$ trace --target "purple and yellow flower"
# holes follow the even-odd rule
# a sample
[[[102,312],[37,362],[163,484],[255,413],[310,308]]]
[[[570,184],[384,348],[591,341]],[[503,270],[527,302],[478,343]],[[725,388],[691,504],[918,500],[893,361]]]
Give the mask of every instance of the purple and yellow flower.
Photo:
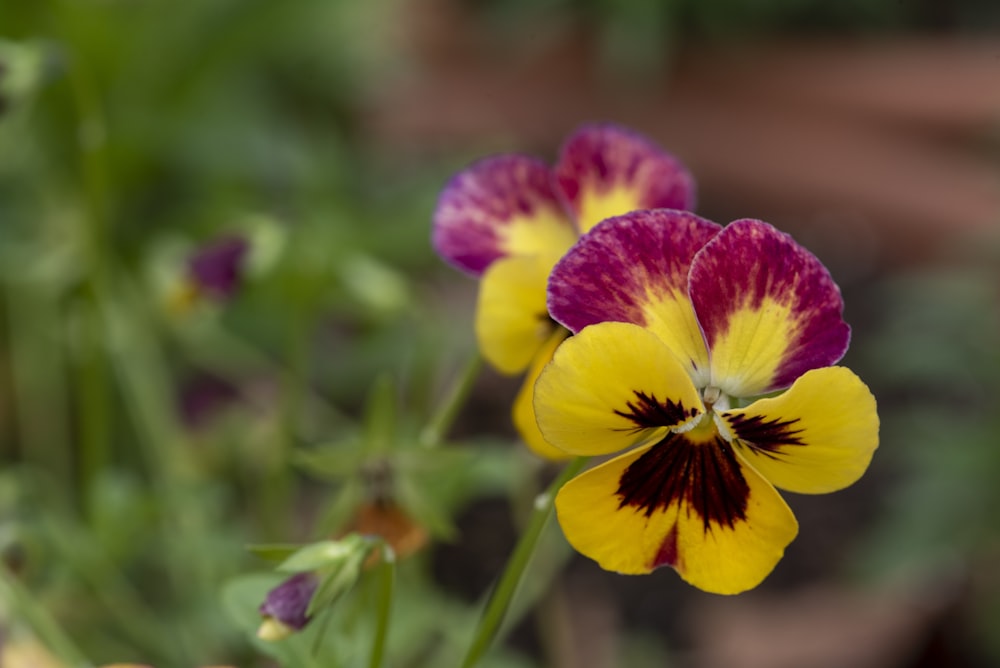
[[[198,247],[185,259],[185,266],[182,275],[173,276],[166,296],[168,309],[175,315],[187,315],[195,308],[207,302],[227,302],[235,296],[244,283],[244,275],[251,248],[250,242],[243,236],[234,234],[225,236]]]
[[[200,248],[188,260],[189,281],[202,293],[219,300],[227,300],[233,296],[241,284],[244,265],[249,248],[249,242],[241,236],[232,235],[221,238]]]
[[[258,630],[258,637],[270,641],[280,640],[303,629],[311,619],[307,611],[313,596],[319,585],[319,576],[312,572],[299,572],[284,580],[281,584],[269,591],[264,602],[258,608],[264,620]]]
[[[775,488],[806,494],[830,493],[854,483],[865,471],[879,442],[876,402],[866,385],[846,367],[833,366],[846,352],[850,335],[839,290],[820,261],[785,234],[760,221],[744,219],[723,227],[684,211],[638,211],[604,221],[589,233],[553,268],[548,289],[548,313],[575,334],[563,343],[536,383],[534,403],[540,431],[553,446],[578,457],[623,453],[569,480],[556,497],[557,517],[570,544],[608,570],[635,575],[670,565],[690,584],[712,593],[734,594],[756,586],[771,572],[798,531],[795,517]]]
[[[455,175],[442,192],[435,211],[432,240],[436,251],[451,265],[481,280],[475,319],[476,338],[484,358],[500,372],[514,374],[529,371],[514,406],[514,422],[526,443],[539,455],[562,459],[568,455],[548,444],[537,430],[531,391],[538,374],[569,333],[551,319],[546,309],[546,283],[550,270],[576,240],[603,219],[635,210],[660,207],[690,210],[694,203],[694,180],[682,164],[641,135],[610,124],[583,125],[566,141],[554,168],[531,156],[512,154],[483,159]]]

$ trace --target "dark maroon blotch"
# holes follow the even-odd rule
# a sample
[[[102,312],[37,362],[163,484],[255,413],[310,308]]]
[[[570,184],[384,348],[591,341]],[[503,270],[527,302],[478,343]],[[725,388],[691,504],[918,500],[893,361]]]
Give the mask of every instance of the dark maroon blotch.
[[[749,416],[742,414],[734,414],[727,416],[738,439],[759,453],[772,456],[779,451],[781,447],[786,445],[799,446],[806,445],[800,436],[803,430],[794,428],[795,424],[799,422],[798,418],[787,420],[779,418],[766,419],[761,415]]]
[[[628,411],[615,411],[615,414],[630,420],[636,424],[635,430],[662,427],[672,427],[684,422],[687,418],[695,416],[698,412],[697,408],[685,409],[682,402],[676,403],[669,399],[662,402],[657,399],[655,395],[635,390],[634,394],[637,400],[627,402]]]
[[[682,434],[671,434],[651,448],[628,467],[621,476],[617,493],[620,500],[619,508],[630,506],[643,512],[648,517],[657,511],[666,510],[671,504],[683,502],[702,518],[705,531],[709,531],[712,525],[732,527],[738,522],[746,519],[750,488],[731,446],[718,435],[711,443],[693,443]]]
[[[666,565],[668,565],[676,568],[680,566],[680,560],[678,548],[678,540],[677,527],[676,522],[671,528],[661,545],[653,561],[652,565],[654,568]]]

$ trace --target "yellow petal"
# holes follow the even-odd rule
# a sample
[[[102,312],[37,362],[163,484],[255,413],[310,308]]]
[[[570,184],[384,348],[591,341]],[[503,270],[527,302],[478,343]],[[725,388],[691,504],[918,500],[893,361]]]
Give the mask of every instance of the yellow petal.
[[[552,358],[556,349],[569,334],[567,329],[559,327],[540,350],[532,362],[513,406],[513,421],[523,441],[534,453],[546,459],[558,461],[568,459],[571,455],[549,444],[542,435],[537,425],[533,406],[534,386],[542,371]]]
[[[546,283],[548,275],[557,258],[553,256],[534,255],[503,258],[493,263],[483,275],[479,291],[475,321],[475,328],[478,344],[485,359],[500,372],[512,374],[524,370],[549,338],[556,325],[549,317],[546,307]]]
[[[841,489],[853,483],[865,472],[878,445],[879,420],[874,397],[864,383],[849,369],[842,367],[827,367],[806,372],[784,393],[776,397],[758,400],[746,408],[727,411],[721,415],[735,436],[735,445],[748,462],[777,487],[800,493],[825,493]]]
[[[685,581],[705,591],[721,594],[736,594],[756,586],[771,572],[798,531],[796,519],[774,488],[751,468],[744,465],[722,438],[692,440],[685,434],[670,434],[663,442],[638,449],[589,470],[564,485],[556,499],[558,519],[569,544],[605,569],[626,574],[643,574],[661,566],[672,566]]]
[[[699,396],[685,369],[657,336],[644,328],[628,323],[606,322],[589,326],[560,345],[552,361],[542,372],[535,386],[535,412],[540,430],[547,442],[573,455],[607,454],[663,436],[665,429],[691,421],[704,410]]]

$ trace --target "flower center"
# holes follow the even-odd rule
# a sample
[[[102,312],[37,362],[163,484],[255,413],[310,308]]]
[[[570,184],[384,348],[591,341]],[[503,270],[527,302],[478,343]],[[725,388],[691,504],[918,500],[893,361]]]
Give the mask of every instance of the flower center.
[[[708,412],[721,411],[728,410],[731,406],[730,401],[730,397],[722,392],[718,386],[708,385],[702,392],[702,399]]]
[[[719,413],[731,409],[731,398],[718,387],[709,385],[702,390],[702,400],[705,406],[706,410],[703,414],[671,429],[674,434],[687,434],[689,438],[697,442],[714,442],[716,438],[720,436],[726,441],[732,442],[733,435]]]

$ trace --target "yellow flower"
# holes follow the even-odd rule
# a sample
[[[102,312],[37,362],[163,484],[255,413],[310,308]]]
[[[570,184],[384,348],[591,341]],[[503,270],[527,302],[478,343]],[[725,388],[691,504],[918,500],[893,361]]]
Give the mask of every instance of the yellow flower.
[[[549,442],[571,455],[605,455],[627,451],[577,476],[565,485],[556,498],[557,517],[570,544],[608,570],[636,575],[669,565],[691,584],[712,593],[734,594],[756,586],[771,572],[798,531],[796,519],[774,487],[800,493],[826,493],[851,485],[865,472],[879,440],[875,397],[853,372],[834,365],[847,350],[850,331],[843,318],[840,292],[821,263],[788,236],[757,220],[739,220],[724,228],[684,211],[639,211],[601,222],[552,269],[548,298],[551,316],[576,334],[563,343],[536,383],[534,404],[540,430]]]

